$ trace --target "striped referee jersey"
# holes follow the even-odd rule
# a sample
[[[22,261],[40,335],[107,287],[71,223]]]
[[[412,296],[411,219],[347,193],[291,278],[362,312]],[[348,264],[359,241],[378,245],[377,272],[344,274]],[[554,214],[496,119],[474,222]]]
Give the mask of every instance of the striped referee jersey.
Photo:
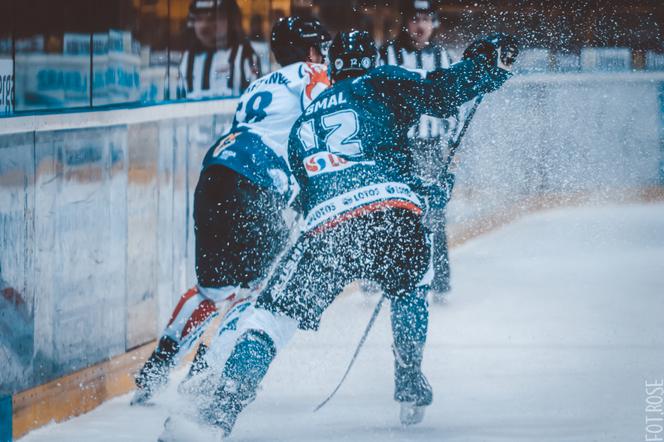
[[[188,51],[184,53],[179,69],[178,98],[194,98],[217,97],[240,96],[250,83],[262,75],[259,57],[253,49],[249,41],[247,40],[232,48],[192,52]]]

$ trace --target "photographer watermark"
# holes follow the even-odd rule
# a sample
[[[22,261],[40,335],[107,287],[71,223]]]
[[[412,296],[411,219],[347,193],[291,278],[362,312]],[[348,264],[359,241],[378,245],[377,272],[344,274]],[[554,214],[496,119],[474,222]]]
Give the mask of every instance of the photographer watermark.
[[[651,442],[664,442],[664,379],[653,381],[645,381],[645,388],[646,397],[645,401],[645,436],[644,441]]]

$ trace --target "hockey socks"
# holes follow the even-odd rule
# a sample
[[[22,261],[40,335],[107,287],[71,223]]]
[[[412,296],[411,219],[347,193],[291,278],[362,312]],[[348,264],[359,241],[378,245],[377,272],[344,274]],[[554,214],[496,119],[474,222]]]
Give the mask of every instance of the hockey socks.
[[[214,394],[214,400],[210,406],[200,412],[206,421],[222,430],[225,435],[229,435],[233,428],[238,415],[245,407],[255,399],[258,386],[266,374],[270,365],[276,354],[276,349],[273,341],[267,333],[257,330],[248,330],[239,339],[224,368],[221,384]]]
[[[236,287],[210,288],[191,287],[179,300],[163,333],[155,350],[135,377],[137,389],[130,405],[141,405],[146,403],[151,399],[155,392],[167,383],[169,374],[172,368],[178,363],[180,356],[187,353],[203,334],[206,327],[217,314],[216,302],[233,301]],[[189,377],[206,367],[203,357],[207,347],[199,346]]]

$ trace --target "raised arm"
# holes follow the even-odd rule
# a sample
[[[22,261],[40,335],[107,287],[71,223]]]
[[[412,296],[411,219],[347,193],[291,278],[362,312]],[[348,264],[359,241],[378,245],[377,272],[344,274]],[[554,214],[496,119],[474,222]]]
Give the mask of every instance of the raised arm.
[[[500,88],[505,81],[511,77],[511,69],[518,53],[518,49],[516,41],[513,37],[505,34],[495,34],[476,41],[465,50],[461,61],[453,65],[448,69],[440,69],[429,72],[425,78],[431,82],[430,86],[432,97],[431,107],[434,112],[445,111],[451,106],[457,107],[481,95],[492,92]]]
[[[407,120],[413,120],[424,114],[445,118],[454,114],[459,106],[476,97],[497,90],[511,75],[511,66],[518,52],[514,39],[503,34],[494,35],[477,41],[467,48],[461,61],[448,68],[431,71],[411,70],[390,66],[381,67],[370,73],[367,79],[380,99],[384,100],[398,115]]]

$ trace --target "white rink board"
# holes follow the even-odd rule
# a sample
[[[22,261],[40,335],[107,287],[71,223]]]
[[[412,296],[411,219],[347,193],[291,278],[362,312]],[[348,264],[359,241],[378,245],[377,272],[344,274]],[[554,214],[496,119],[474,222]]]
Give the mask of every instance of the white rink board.
[[[329,392],[340,377],[370,315],[375,299],[368,302],[358,295],[340,299],[325,316],[320,333],[299,334],[273,366],[255,403],[241,416],[232,440],[241,441],[528,441],[630,441],[645,440],[645,382],[664,379],[664,296],[664,204],[563,209],[532,215],[451,251],[454,290],[445,306],[432,306],[429,339],[425,355],[425,368],[436,395],[423,424],[404,431],[397,423],[397,407],[391,399],[392,365],[388,314],[385,308],[345,385],[335,399],[316,415],[310,411]],[[173,400],[172,390],[157,398],[156,407],[135,409],[128,407],[129,395],[113,400],[88,414],[65,423],[48,426],[24,437],[21,442],[62,441],[155,441]]]

